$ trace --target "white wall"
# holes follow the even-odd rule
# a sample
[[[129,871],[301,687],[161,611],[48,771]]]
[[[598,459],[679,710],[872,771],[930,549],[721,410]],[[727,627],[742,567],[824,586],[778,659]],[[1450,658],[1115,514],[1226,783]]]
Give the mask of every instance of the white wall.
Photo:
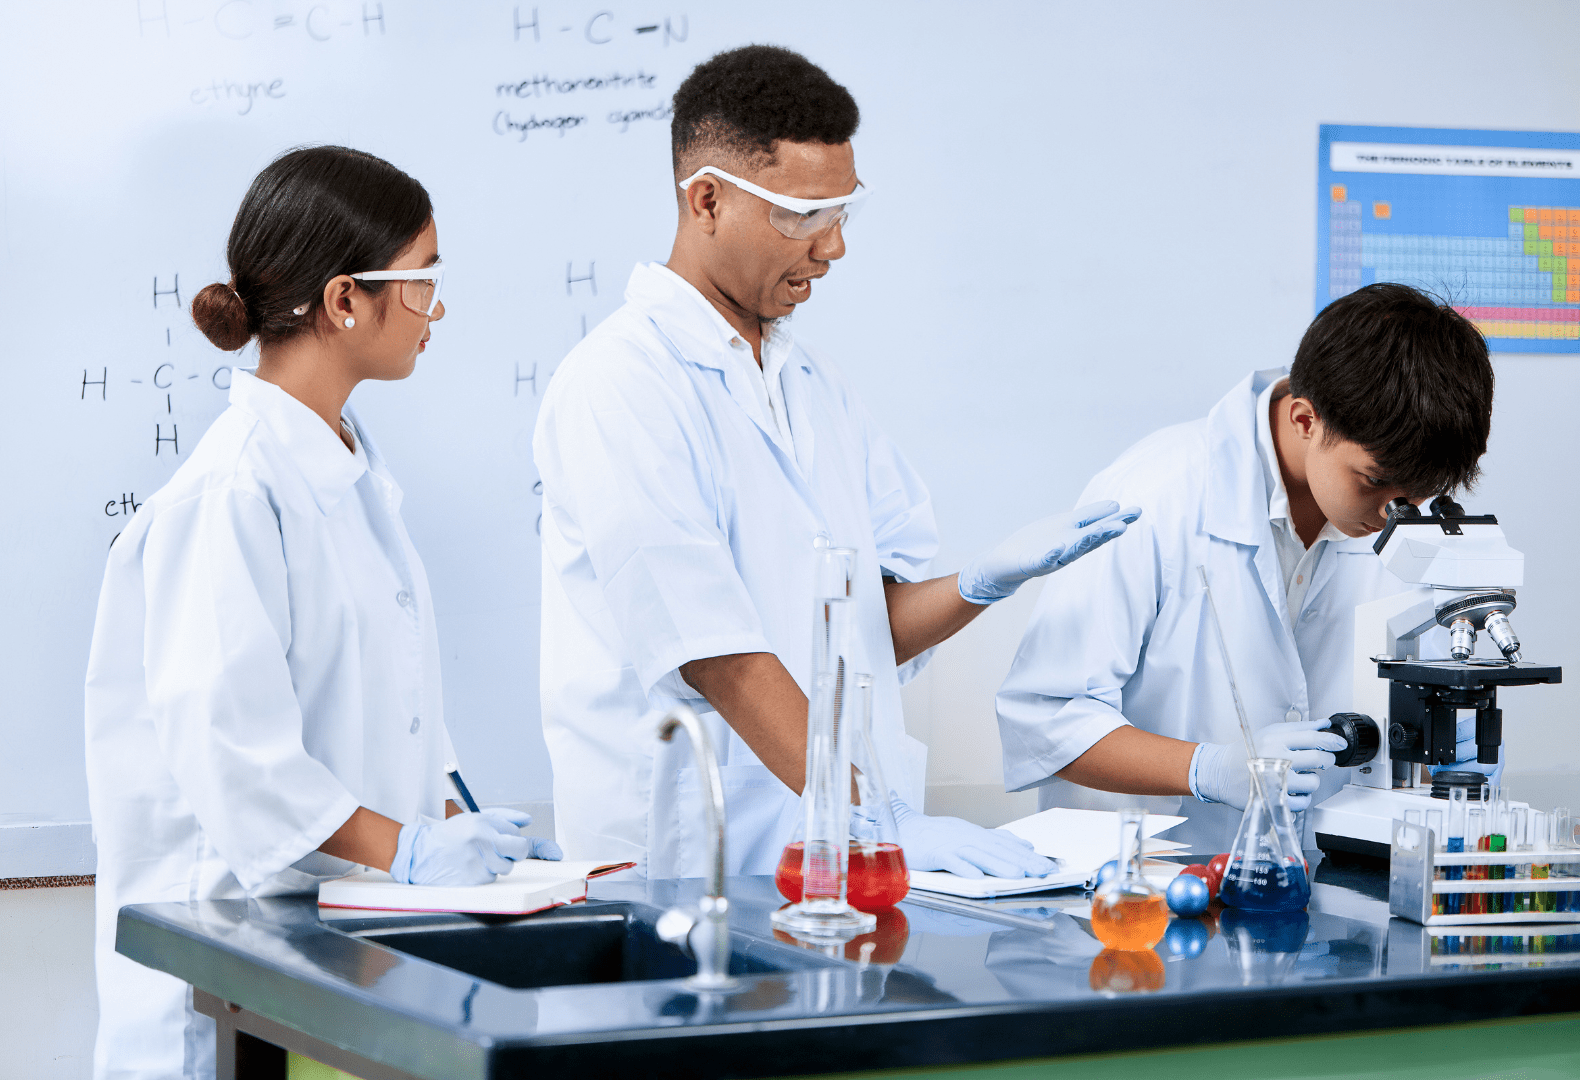
[[[93,979],[93,887],[80,887],[0,890],[0,1076],[22,1080],[83,1080],[90,1076],[97,1010]]]
[[[1322,122],[1536,130],[1580,129],[1580,67],[1561,58],[1580,26],[1580,7],[1565,3],[1340,3],[1092,5],[984,6],[969,20],[932,7],[899,30],[921,80],[850,80],[863,105],[866,159],[878,131],[902,133],[901,186],[948,214],[968,214],[977,226],[966,246],[943,243],[920,219],[895,251],[852,248],[850,275],[862,279],[804,314],[809,328],[850,319],[839,345],[874,410],[892,427],[931,432],[905,447],[933,488],[944,535],[939,567],[951,568],[1045,506],[1064,506],[1124,447],[1159,426],[1200,416],[1247,370],[1287,362],[1312,314],[1317,126]],[[1496,513],[1529,562],[1516,618],[1529,658],[1573,665],[1580,656],[1580,632],[1569,612],[1580,595],[1580,567],[1569,552],[1579,518],[1571,496],[1580,456],[1566,416],[1580,389],[1580,361],[1573,357],[1498,355],[1494,429],[1482,484],[1467,505]],[[936,655],[928,688],[907,694],[907,726],[930,734],[929,799],[958,810],[965,794],[1000,782],[991,698],[1019,639],[988,619],[1024,625],[1024,613],[991,612]],[[1580,687],[1565,685],[1514,689],[1503,694],[1511,785],[1547,802],[1572,797],[1580,759]],[[930,58],[943,29],[961,51],[993,50],[1003,81],[968,88],[988,104],[970,125],[930,126],[934,102],[965,91]],[[895,352],[916,357],[912,377],[897,382],[860,365],[860,358]],[[1133,303],[1114,295],[1121,272],[1139,283]],[[1025,802],[983,804],[983,821]],[[855,312],[863,302],[882,315],[863,325]],[[870,278],[858,265],[875,260],[886,270]],[[1513,26],[1550,28],[1553,35],[1511,32]]]
[[[656,85],[618,103],[651,106],[711,51],[754,40],[799,46],[853,89],[864,110],[857,162],[878,194],[849,233],[850,251],[799,319],[798,332],[834,354],[931,484],[943,532],[942,571],[1039,513],[1070,505],[1088,477],[1152,428],[1201,415],[1246,370],[1286,361],[1312,313],[1317,124],[1321,122],[1533,129],[1580,128],[1580,67],[1572,62],[1580,11],[1573,3],[808,3],[537,4],[544,25],[579,28],[535,43],[511,38],[512,3],[382,0],[388,36],[359,39],[360,5],[334,0],[339,38],[311,43],[301,7],[164,0],[101,0],[71,10],[36,4],[9,12],[0,107],[0,291],[12,305],[3,349],[13,412],[2,426],[0,675],[9,752],[0,756],[0,826],[84,822],[80,686],[104,546],[118,525],[100,510],[107,497],[154,489],[169,470],[143,447],[161,414],[199,431],[224,403],[218,391],[91,413],[77,393],[83,367],[143,365],[167,346],[145,296],[154,273],[181,266],[188,289],[217,277],[227,223],[250,176],[277,151],[299,141],[349,141],[393,158],[433,189],[452,273],[450,315],[412,381],[357,392],[406,490],[406,518],[430,569],[445,647],[447,712],[481,797],[505,803],[547,798],[548,771],[536,725],[534,476],[525,448],[536,398],[512,395],[515,364],[549,370],[589,320],[608,314],[633,259],[665,255],[669,197],[662,125],[511,144],[488,131],[495,82],[543,73],[564,77],[646,65]],[[1567,614],[1580,582],[1566,548],[1580,521],[1566,495],[1579,460],[1564,410],[1580,388],[1575,358],[1500,356],[1497,413],[1485,484],[1470,506],[1495,511],[1530,562],[1517,620],[1531,657],[1566,662],[1580,655],[1580,629]],[[939,654],[928,684],[908,694],[913,727],[931,732],[936,789],[996,785],[990,696],[1014,649],[1013,610],[994,612]],[[1512,772],[1580,766],[1575,684],[1510,691],[1505,702]],[[190,104],[193,86],[284,75],[291,95],[246,113]],[[641,19],[685,18],[685,42],[625,36],[615,52],[577,36],[601,8],[627,33]],[[598,261],[599,296],[564,293],[564,265]],[[194,368],[220,360],[177,318],[174,345]],[[237,43],[210,31],[240,12],[256,19],[255,37]],[[91,851],[61,841],[62,868],[26,872],[76,872]],[[168,41],[137,21],[157,8],[172,17]]]

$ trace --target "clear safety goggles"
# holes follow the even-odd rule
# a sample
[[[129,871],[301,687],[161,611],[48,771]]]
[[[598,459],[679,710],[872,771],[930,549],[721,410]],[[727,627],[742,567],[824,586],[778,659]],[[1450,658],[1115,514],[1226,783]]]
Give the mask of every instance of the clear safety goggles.
[[[770,203],[769,222],[780,232],[790,239],[817,239],[848,220],[871,192],[859,181],[854,191],[848,195],[825,199],[800,199],[778,194],[712,166],[705,166],[677,185],[683,191],[705,174],[710,174],[726,181]]]
[[[414,312],[425,317],[431,317],[439,302],[444,272],[443,262],[437,262],[431,266],[404,270],[385,270],[357,273],[348,275],[354,279],[370,281],[400,281],[399,294],[403,305]]]

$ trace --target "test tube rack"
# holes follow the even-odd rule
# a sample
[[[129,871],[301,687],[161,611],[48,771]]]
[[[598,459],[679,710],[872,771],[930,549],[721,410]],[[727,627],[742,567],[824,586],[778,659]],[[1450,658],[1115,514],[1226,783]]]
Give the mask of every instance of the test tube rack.
[[[1550,864],[1580,863],[1580,851],[1504,852],[1481,851],[1454,853],[1437,850],[1434,833],[1426,826],[1395,819],[1392,824],[1389,888],[1390,914],[1427,926],[1458,925],[1510,925],[1540,923],[1580,923],[1580,910],[1545,910],[1472,913],[1434,913],[1434,896],[1496,893],[1509,894],[1559,894],[1554,906],[1560,909],[1580,906],[1580,877],[1480,879],[1437,878],[1437,869],[1451,867],[1508,866],[1536,862]]]

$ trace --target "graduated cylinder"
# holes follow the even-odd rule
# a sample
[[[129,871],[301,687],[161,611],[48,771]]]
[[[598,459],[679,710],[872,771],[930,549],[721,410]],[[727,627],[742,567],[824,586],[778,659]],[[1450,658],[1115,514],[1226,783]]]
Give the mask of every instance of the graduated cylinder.
[[[802,845],[802,900],[774,914],[774,925],[805,935],[838,935],[865,932],[875,925],[874,917],[850,907],[846,895],[850,836],[851,738],[859,702],[855,685],[854,620],[856,553],[853,549],[828,547],[815,551],[812,688],[809,703],[806,773],[799,841]]]

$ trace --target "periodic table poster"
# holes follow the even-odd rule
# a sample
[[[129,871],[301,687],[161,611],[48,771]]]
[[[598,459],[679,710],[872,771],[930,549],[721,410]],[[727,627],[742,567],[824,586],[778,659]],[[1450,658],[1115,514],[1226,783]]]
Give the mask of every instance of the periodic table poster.
[[[1451,303],[1479,328],[1495,352],[1580,352],[1580,134],[1324,125],[1319,135],[1316,309],[1369,283],[1388,281],[1412,285]]]

